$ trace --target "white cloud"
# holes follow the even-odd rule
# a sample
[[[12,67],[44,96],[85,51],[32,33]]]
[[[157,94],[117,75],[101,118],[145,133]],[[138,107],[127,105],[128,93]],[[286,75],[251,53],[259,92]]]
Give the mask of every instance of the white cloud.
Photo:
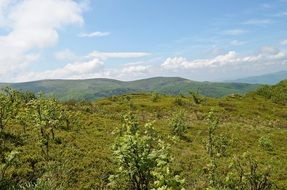
[[[121,72],[123,74],[139,74],[148,73],[150,68],[150,66],[138,65],[134,66],[132,66],[124,67]]]
[[[66,60],[64,61],[73,60],[77,60],[58,69],[36,72],[29,72],[24,75],[17,77],[17,81],[25,81],[45,79],[53,79],[57,78],[66,79],[83,79],[90,78],[105,77],[122,78],[133,75],[148,73],[150,66],[136,65],[126,65],[122,68],[118,69],[106,69],[104,61],[108,59],[115,58],[124,58],[122,59],[131,58],[136,58],[146,56],[150,53],[140,52],[93,52],[86,56],[80,57],[73,54],[70,50],[67,49],[62,51],[55,53],[55,57],[60,60]]]
[[[280,51],[275,48],[269,47],[265,47],[260,50],[260,52],[254,55],[246,56],[239,56],[236,52],[232,51],[222,55],[220,55],[210,59],[205,59],[189,60],[183,57],[179,57],[167,58],[161,67],[168,70],[189,69],[215,68],[221,68],[223,67],[248,65],[250,67],[257,65],[257,66],[285,64],[287,63],[287,51]]]
[[[272,22],[272,20],[268,19],[251,19],[249,20],[248,20],[244,22],[243,23],[243,24],[250,25],[265,25],[273,23]]]
[[[222,32],[222,34],[227,35],[235,36],[240,35],[247,33],[247,31],[246,30],[238,29],[232,29],[230,30],[226,30]]]
[[[193,69],[207,67],[213,67],[220,66],[232,63],[232,64],[238,61],[237,54],[233,51],[231,51],[226,54],[217,56],[215,58],[209,59],[204,59],[192,60],[190,61],[183,57],[181,57],[167,58],[163,64],[161,66],[165,69],[177,69],[181,68],[188,69]]]
[[[106,32],[94,32],[90,33],[85,33],[78,35],[81,37],[102,37],[110,35],[112,33]]]
[[[28,81],[32,80],[49,79],[77,79],[88,78],[95,75],[95,74],[99,73],[104,70],[104,65],[103,61],[100,60],[95,58],[96,59],[92,59],[85,62],[77,62],[65,65],[64,67],[53,70],[44,71],[40,72],[31,72],[27,73],[24,75],[17,78],[18,81]]]
[[[0,17],[4,18],[5,23],[1,23],[9,32],[5,35],[0,36],[0,66],[1,80],[6,80],[11,78],[11,73],[15,73],[20,72],[21,66],[19,65],[26,65],[36,60],[39,54],[35,52],[39,49],[55,45],[58,41],[58,29],[59,29],[66,25],[75,24],[81,24],[84,22],[82,16],[82,10],[80,6],[76,1],[70,0],[27,0],[23,1],[15,0],[2,0],[0,4]],[[29,58],[33,57],[33,59]]]

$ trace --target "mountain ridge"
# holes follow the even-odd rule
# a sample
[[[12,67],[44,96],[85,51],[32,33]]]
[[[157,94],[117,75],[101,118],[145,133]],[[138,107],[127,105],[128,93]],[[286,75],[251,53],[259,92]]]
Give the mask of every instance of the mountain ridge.
[[[31,91],[36,93],[43,92],[50,96],[54,96],[61,100],[69,100],[73,99],[78,100],[92,100],[122,94],[140,92],[156,92],[164,94],[172,95],[187,94],[191,91],[195,91],[203,95],[213,97],[220,97],[234,93],[243,94],[254,90],[261,86],[256,84],[232,83],[208,82],[209,81],[202,82],[194,81],[179,77],[152,77],[154,78],[149,78],[132,81],[123,81],[105,78],[83,79],[78,80],[76,79],[68,80],[70,79],[51,79],[18,83],[0,83],[0,88],[3,88],[7,86],[20,90]]]
[[[236,82],[254,84],[275,84],[283,80],[287,79],[287,69],[286,71],[282,71],[271,73],[256,76],[252,76],[244,78],[239,78],[239,79],[224,81],[227,82]]]

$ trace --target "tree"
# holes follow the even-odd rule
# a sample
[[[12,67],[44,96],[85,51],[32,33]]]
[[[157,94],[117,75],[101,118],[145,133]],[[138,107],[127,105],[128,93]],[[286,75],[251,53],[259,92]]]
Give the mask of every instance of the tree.
[[[109,186],[115,189],[146,190],[150,189],[159,190],[172,190],[183,189],[182,186],[184,181],[171,170],[170,165],[172,158],[170,154],[169,145],[158,138],[154,129],[151,123],[146,123],[142,131],[132,115],[128,115],[124,117],[124,122],[123,126],[118,133],[119,134],[113,147],[115,160],[119,168],[117,172],[109,177],[110,182]]]
[[[33,121],[35,125],[39,129],[41,141],[41,146],[43,154],[46,158],[49,158],[49,150],[51,141],[55,141],[59,139],[56,138],[56,130],[62,127],[69,125],[68,116],[63,106],[53,99],[49,99],[42,97],[39,98],[31,101],[30,102],[30,106],[32,109],[30,116],[34,117],[33,118]]]

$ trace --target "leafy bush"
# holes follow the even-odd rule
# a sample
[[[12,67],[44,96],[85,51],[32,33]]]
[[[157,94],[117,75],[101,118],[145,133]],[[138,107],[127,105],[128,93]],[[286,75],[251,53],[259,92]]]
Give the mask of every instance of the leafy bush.
[[[192,99],[195,104],[199,104],[203,102],[204,100],[204,98],[198,93],[197,93],[190,91],[189,94],[191,95]]]
[[[158,101],[160,97],[158,93],[154,92],[153,94],[152,92],[151,98],[152,102],[158,102]]]
[[[185,112],[182,110],[181,110],[176,113],[174,113],[170,121],[170,123],[169,125],[171,129],[173,134],[178,136],[182,136],[186,133],[187,129],[186,116]]]
[[[113,148],[115,160],[118,166],[118,169],[115,174],[109,177],[110,182],[109,187],[115,189],[136,190],[145,190],[152,189],[156,190],[173,189],[183,189],[182,186],[184,181],[171,170],[170,165],[172,158],[170,154],[170,145],[157,138],[151,123],[147,123],[144,127],[142,132],[138,124],[130,114],[124,118],[123,128],[119,131],[119,135]]]
[[[265,150],[270,151],[274,150],[273,149],[272,143],[271,139],[267,136],[263,136],[261,137],[260,137],[258,141],[260,146]]]
[[[178,106],[183,106],[184,104],[184,102],[182,98],[180,97],[176,97],[174,101],[174,104]]]
[[[240,157],[235,157],[233,161],[230,166],[230,170],[226,178],[226,186],[228,189],[239,190],[269,190],[273,187],[273,183],[270,179],[271,171],[270,173],[270,168],[265,169],[264,171],[260,171],[259,165],[258,165],[257,161],[253,159],[251,155],[249,153],[245,153]]]
[[[276,103],[283,104],[287,105],[287,80],[283,80],[285,81],[282,81],[276,85],[272,86],[265,85],[265,86],[257,90],[257,94],[271,100]]]

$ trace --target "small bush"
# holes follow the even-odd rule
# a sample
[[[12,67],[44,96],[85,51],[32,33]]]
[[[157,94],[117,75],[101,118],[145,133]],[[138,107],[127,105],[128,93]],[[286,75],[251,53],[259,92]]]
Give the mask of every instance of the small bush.
[[[173,134],[178,136],[182,136],[186,133],[187,129],[187,124],[185,120],[186,116],[185,112],[181,110],[178,112],[173,114],[173,115],[170,121],[170,127],[172,131]]]
[[[258,141],[261,148],[262,147],[264,150],[271,151],[273,150],[272,143],[271,139],[270,138],[266,136],[262,136]]]
[[[160,97],[158,93],[152,93],[151,100],[153,102],[158,102],[158,101]]]

